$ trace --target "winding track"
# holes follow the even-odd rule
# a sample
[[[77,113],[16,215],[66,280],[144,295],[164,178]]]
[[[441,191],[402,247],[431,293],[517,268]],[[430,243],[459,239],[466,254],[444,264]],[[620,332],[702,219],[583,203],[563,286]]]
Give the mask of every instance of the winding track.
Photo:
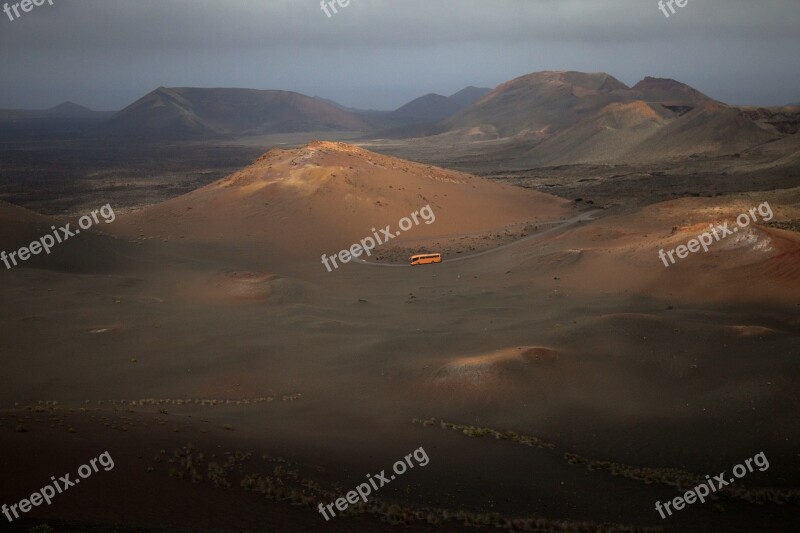
[[[538,225],[556,224],[551,228],[493,248],[469,255],[443,259],[442,263],[447,263],[466,260],[497,252],[504,249],[516,246],[522,243],[557,231],[577,223],[595,219],[593,215],[599,211],[595,210],[586,212],[566,220],[537,222]],[[370,266],[396,268],[405,267],[411,267],[410,264],[383,263],[371,262],[358,258],[353,258],[351,262]]]

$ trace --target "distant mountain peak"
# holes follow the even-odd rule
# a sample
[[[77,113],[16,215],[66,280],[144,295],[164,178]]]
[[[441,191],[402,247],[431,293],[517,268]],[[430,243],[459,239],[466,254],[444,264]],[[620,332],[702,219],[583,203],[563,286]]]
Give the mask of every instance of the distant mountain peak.
[[[628,89],[629,87],[609,74],[604,72],[588,73],[576,71],[541,71],[521,76],[508,82],[504,85],[519,83],[531,82],[536,83],[573,86],[596,91],[604,91],[616,89]]]
[[[632,91],[638,91],[644,100],[669,104],[674,104],[679,103],[696,105],[707,102],[712,102],[712,99],[699,91],[686,84],[670,78],[660,78],[648,76],[632,87]]]
[[[666,89],[693,89],[688,85],[671,78],[663,78],[647,76],[632,86],[632,89],[637,89],[654,88],[654,87]]]
[[[470,106],[482,98],[487,94],[491,92],[491,89],[487,88],[481,88],[473,86],[468,86],[453,94],[448,98],[462,109]]]
[[[450,117],[473,104],[490,91],[489,89],[482,89],[474,87],[467,87],[448,97],[435,93],[430,93],[415,99],[401,107],[391,113],[391,117],[399,124],[410,124],[435,123]]]
[[[90,109],[70,101],[65,101],[45,111],[48,116],[56,118],[84,118],[97,116],[99,112]]]
[[[162,86],[150,92],[118,113],[102,127],[100,133],[107,135],[140,138],[209,138],[236,135],[332,130],[341,131],[365,131],[370,128],[360,117],[324,101],[289,91],[230,88],[196,88],[188,87],[168,88]]]
[[[67,110],[90,110],[85,107],[70,101],[65,101],[49,109],[48,111]]]

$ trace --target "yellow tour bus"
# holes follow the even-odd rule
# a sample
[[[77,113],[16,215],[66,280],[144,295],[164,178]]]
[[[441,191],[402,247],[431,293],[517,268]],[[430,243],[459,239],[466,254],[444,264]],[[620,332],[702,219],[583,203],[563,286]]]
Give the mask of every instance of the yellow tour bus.
[[[411,256],[410,261],[410,265],[420,265],[436,263],[441,263],[442,261],[441,254],[437,253],[431,254],[419,254]]]

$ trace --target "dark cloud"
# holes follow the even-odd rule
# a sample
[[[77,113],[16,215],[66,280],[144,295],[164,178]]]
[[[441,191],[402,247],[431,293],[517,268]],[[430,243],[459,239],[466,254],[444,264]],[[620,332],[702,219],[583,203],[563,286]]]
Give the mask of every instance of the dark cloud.
[[[359,107],[391,108],[425,92],[450,93],[468,85],[492,86],[521,74],[544,69],[606,71],[631,84],[646,75],[678,78],[721,100],[736,103],[777,104],[800,100],[800,61],[798,57],[800,4],[797,0],[693,0],[668,20],[657,8],[657,0],[357,0],[328,19],[314,0],[54,0],[13,21],[0,17],[1,107],[42,107],[68,99],[97,108],[116,109],[158,86],[231,86],[286,89],[327,97]]]

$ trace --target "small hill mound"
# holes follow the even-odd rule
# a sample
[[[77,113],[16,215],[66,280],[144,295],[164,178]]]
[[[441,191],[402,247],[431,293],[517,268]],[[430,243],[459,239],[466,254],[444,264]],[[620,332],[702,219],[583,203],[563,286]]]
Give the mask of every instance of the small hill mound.
[[[486,387],[495,388],[505,383],[523,378],[528,371],[532,371],[538,367],[554,365],[559,359],[559,352],[550,348],[538,346],[518,346],[499,350],[484,354],[456,358],[437,369],[431,379],[431,385],[442,385],[452,387]]]
[[[252,249],[257,242],[263,256],[290,257],[319,260],[321,254],[341,250],[389,224],[395,232],[399,220],[429,205],[436,218],[428,224],[419,217],[419,223],[390,241],[394,244],[409,239],[415,240],[472,233],[537,220],[558,218],[567,213],[568,202],[548,195],[504,185],[466,174],[384,156],[344,143],[314,142],[304,147],[292,150],[272,149],[246,168],[208,186],[120,219],[113,229],[132,237],[144,236],[186,242],[223,243]]]

